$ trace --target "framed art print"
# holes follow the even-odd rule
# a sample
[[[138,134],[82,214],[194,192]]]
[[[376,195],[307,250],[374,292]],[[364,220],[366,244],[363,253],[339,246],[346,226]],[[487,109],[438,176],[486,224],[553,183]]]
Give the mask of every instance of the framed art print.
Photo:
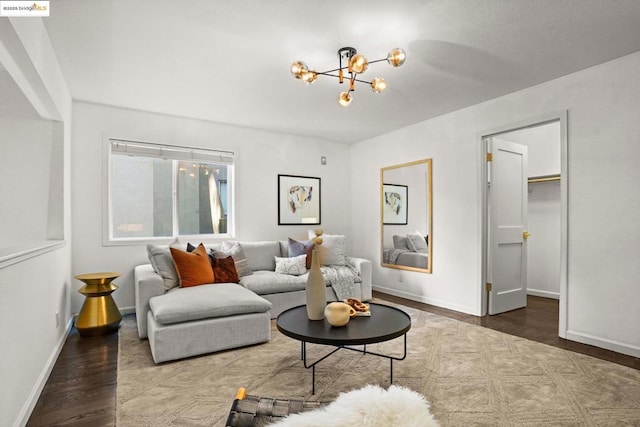
[[[311,225],[317,225],[321,224],[321,205],[320,201],[321,195],[321,178],[278,174],[278,225],[298,225],[302,224]]]
[[[407,225],[408,223],[407,211],[408,201],[408,186],[402,185],[389,184],[383,183],[383,190],[384,203],[383,212],[383,225]]]

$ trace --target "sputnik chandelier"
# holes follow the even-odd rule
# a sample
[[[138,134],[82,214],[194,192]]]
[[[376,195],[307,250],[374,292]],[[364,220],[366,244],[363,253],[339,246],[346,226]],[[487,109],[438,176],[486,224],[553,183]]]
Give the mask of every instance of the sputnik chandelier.
[[[358,54],[356,49],[352,47],[344,47],[338,50],[339,64],[339,68],[322,72],[319,72],[309,69],[303,61],[295,61],[291,66],[291,73],[295,78],[300,80],[307,84],[312,84],[317,79],[318,75],[324,75],[338,78],[340,84],[343,84],[345,80],[345,69],[348,73],[349,90],[339,93],[338,102],[341,106],[345,107],[349,106],[353,98],[352,94],[355,90],[355,82],[365,83],[370,85],[374,93],[380,93],[386,89],[386,82],[384,78],[376,77],[369,81],[358,79],[358,75],[364,73],[368,68],[369,64],[386,61],[394,67],[398,67],[405,63],[406,57],[405,51],[399,48],[392,49],[385,58],[372,61],[368,61],[362,54]]]

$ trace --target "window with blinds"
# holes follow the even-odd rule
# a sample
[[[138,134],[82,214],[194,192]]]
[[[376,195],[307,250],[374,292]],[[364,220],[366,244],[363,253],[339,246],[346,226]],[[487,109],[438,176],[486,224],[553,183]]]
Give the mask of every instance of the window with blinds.
[[[234,214],[232,200],[234,152],[157,144],[117,139],[108,139],[108,222],[106,236],[107,243],[158,239],[182,236],[201,236],[232,235]]]

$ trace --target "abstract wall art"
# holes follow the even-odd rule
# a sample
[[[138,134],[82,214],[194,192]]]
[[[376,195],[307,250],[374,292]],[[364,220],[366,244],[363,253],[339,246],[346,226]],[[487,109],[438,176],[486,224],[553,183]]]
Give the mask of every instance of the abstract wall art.
[[[278,225],[297,225],[301,224],[312,225],[317,225],[321,224],[321,179],[316,177],[310,177],[278,174]]]

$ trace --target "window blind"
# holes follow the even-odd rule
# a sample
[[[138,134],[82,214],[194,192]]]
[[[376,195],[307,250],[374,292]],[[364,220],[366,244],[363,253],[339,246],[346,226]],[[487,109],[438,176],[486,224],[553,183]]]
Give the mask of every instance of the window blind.
[[[165,159],[170,160],[183,160],[214,163],[218,164],[231,165],[234,163],[234,153],[230,151],[213,150],[209,149],[186,147],[175,146],[152,143],[114,139],[109,139],[112,153],[136,156],[140,156]]]

